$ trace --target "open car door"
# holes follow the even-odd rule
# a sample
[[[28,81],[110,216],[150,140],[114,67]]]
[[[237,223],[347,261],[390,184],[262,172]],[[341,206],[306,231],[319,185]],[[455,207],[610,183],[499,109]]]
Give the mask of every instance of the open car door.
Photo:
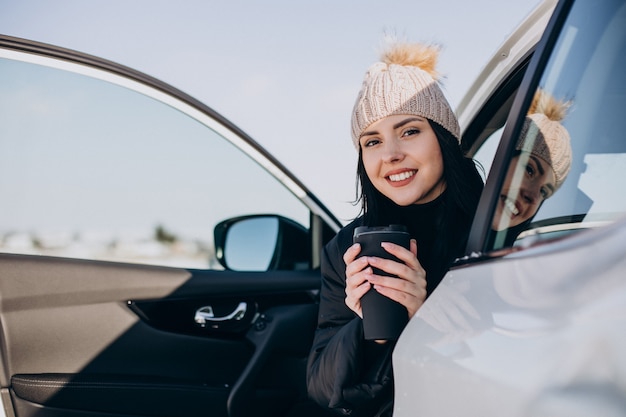
[[[6,417],[109,416],[316,416],[324,413],[307,400],[304,377],[306,361],[316,323],[320,248],[339,229],[339,222],[289,172],[243,132],[203,104],[172,87],[129,68],[77,52],[0,35],[0,192],[3,198],[0,220],[0,389]]]

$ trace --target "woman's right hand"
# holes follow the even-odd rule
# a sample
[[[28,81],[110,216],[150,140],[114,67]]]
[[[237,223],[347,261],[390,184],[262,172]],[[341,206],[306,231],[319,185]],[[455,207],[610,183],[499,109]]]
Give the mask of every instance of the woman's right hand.
[[[367,278],[373,274],[372,268],[368,264],[367,257],[356,258],[362,249],[359,243],[355,243],[344,252],[343,259],[346,265],[346,296],[345,301],[346,305],[360,317],[363,318],[361,303],[361,299],[369,290],[372,287]]]

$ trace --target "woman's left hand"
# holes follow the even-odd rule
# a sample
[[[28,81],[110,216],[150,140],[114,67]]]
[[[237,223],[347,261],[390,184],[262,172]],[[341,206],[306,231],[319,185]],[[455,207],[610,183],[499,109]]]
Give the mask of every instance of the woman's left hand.
[[[426,288],[426,273],[417,258],[417,244],[415,240],[411,239],[410,246],[410,250],[398,245],[388,242],[383,242],[382,247],[388,252],[396,257],[403,262],[403,263],[376,257],[368,257],[368,263],[373,267],[377,268],[395,276],[391,277],[372,274],[367,279],[376,291],[401,304],[407,308],[409,318],[413,317],[426,298],[427,293]]]

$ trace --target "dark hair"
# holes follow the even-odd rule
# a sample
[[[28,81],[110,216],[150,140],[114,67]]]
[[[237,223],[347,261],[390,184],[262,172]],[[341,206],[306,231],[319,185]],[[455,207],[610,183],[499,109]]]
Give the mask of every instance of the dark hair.
[[[467,238],[468,230],[456,230],[461,225],[468,225],[463,229],[468,229],[474,216],[483,186],[482,180],[474,161],[464,156],[457,139],[447,130],[438,124],[428,120],[437,138],[441,151],[444,169],[443,175],[446,183],[446,189],[443,202],[443,213],[439,216],[437,226],[442,232],[442,238],[437,252],[445,259],[451,260],[448,248],[461,246],[463,251]],[[375,188],[366,173],[360,147],[357,170],[357,196],[355,204],[361,203],[361,210],[359,214],[363,216],[363,224],[369,226],[380,226],[382,214],[395,204]],[[450,239],[457,239],[462,238],[462,242],[451,242]]]

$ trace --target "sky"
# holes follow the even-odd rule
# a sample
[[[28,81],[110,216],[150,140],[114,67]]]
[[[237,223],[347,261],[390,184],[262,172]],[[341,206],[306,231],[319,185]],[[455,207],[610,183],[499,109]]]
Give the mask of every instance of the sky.
[[[0,33],[40,41],[99,56],[139,70],[164,81],[202,101],[238,126],[275,156],[343,221],[354,217],[356,153],[350,137],[350,114],[366,68],[377,60],[379,47],[385,35],[393,35],[405,40],[439,44],[441,48],[438,66],[444,92],[454,109],[481,69],[519,23],[534,9],[540,0],[440,0],[436,1],[402,0],[232,1],[194,0],[0,0]]]

